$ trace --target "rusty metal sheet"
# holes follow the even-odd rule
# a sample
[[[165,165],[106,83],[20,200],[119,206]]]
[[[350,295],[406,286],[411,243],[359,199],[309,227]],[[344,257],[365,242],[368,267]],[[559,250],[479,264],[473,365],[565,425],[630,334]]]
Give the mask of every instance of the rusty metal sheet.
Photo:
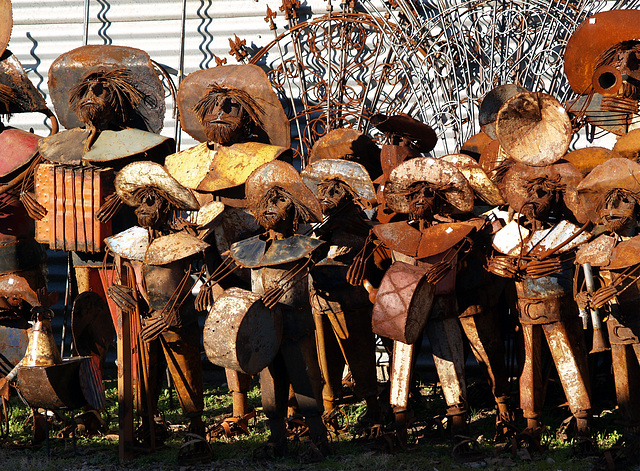
[[[200,207],[195,216],[195,222],[198,226],[203,227],[207,226],[211,224],[215,221],[220,219],[220,217],[225,209],[225,205],[221,202],[217,201],[212,201],[205,204]]]
[[[182,128],[190,135],[198,141],[203,142],[207,140],[202,126],[193,109],[196,104],[204,95],[210,84],[215,83],[228,87],[233,87],[246,91],[260,106],[263,111],[259,113],[263,126],[258,138],[262,142],[286,148],[291,146],[290,126],[286,115],[264,71],[256,65],[226,65],[193,72],[183,79],[179,87],[177,99]]]
[[[287,148],[254,142],[245,142],[226,146],[218,146],[212,158],[207,172],[197,186],[197,190],[212,192],[229,188],[244,184],[253,171],[262,165],[277,159],[287,162],[291,162],[292,151]],[[182,165],[190,165],[184,159]]]
[[[503,205],[505,202],[498,187],[493,183],[480,165],[472,158],[464,154],[449,154],[440,158],[453,164],[460,170],[467,180],[477,196],[487,203],[493,206]]]
[[[154,239],[149,246],[145,254],[144,263],[152,265],[164,265],[175,261],[180,260],[204,251],[209,245],[209,244],[195,237],[183,232],[178,232],[159,237]]]
[[[76,115],[71,109],[69,103],[69,90],[83,79],[87,74],[100,70],[108,70],[116,68],[126,68],[133,74],[135,86],[144,96],[136,108],[134,116],[130,122],[124,124],[128,127],[136,128],[158,133],[162,130],[165,112],[164,90],[148,54],[141,50],[129,47],[106,45],[87,45],[69,51],[56,58],[49,69],[49,90],[57,116],[62,124],[68,129],[79,127],[81,123]]]
[[[590,263],[592,266],[599,267],[607,266],[610,261],[611,253],[616,244],[616,239],[608,235],[602,234],[592,241],[583,244],[577,249],[575,263],[581,265],[585,263]]]
[[[492,244],[493,248],[503,254],[508,255],[515,256],[520,254],[522,242],[528,238],[530,231],[524,227],[520,226],[514,219],[495,234]]]
[[[496,139],[485,145],[480,156],[479,163],[485,172],[494,180],[495,171],[502,163],[506,161],[509,157],[504,149],[500,144],[500,142]]]
[[[601,147],[594,146],[575,150],[566,154],[563,158],[570,162],[585,176],[598,165],[612,158],[621,157],[617,152]]]
[[[9,273],[7,274],[0,275],[0,297],[7,297],[16,296],[27,302],[32,306],[36,306],[40,305],[38,298],[36,293],[25,278],[14,273]]]
[[[106,246],[114,253],[129,260],[144,261],[145,256],[149,243],[149,237],[148,230],[138,226],[135,226],[105,239]]]
[[[426,325],[435,293],[435,286],[425,281],[426,268],[413,266],[402,262],[395,262],[387,271],[379,287],[372,313],[372,329],[374,333],[407,344],[411,344],[415,342]]]
[[[479,132],[468,139],[464,142],[460,149],[460,153],[468,155],[478,162],[486,146],[494,140],[483,132]]]
[[[0,355],[2,355],[2,359],[0,362],[0,374],[3,376],[9,373],[20,361],[25,355],[28,343],[28,334],[29,324],[25,324],[18,327],[0,324]]]
[[[0,0],[0,56],[4,52],[9,42],[11,34],[13,24],[12,11],[11,0]]]
[[[376,237],[392,250],[420,259],[443,253],[458,243],[476,227],[473,223],[442,223],[431,226],[422,231],[410,226],[405,220],[393,223],[381,224],[374,226],[373,230]]]
[[[572,292],[573,269],[537,278],[526,277],[520,282],[516,282],[516,290],[519,298],[537,299],[552,298],[573,293]],[[560,313],[548,312],[546,318],[550,318],[554,316],[558,317]],[[544,310],[543,306],[537,306]]]
[[[29,163],[38,149],[38,143],[41,137],[32,133],[13,128],[6,128],[0,132],[0,149],[2,149],[0,157],[0,178],[4,177]]]
[[[525,92],[516,95],[509,99],[499,110],[496,125],[498,140],[509,156],[517,161],[536,166],[545,166],[553,163],[560,159],[567,151],[573,134],[570,118],[560,103],[553,96],[540,92],[533,93]]]
[[[15,92],[15,101],[9,109],[9,113],[39,112],[47,114],[51,114],[46,105],[44,97],[42,95],[31,82],[21,64],[15,56],[8,50],[0,55],[0,83],[9,87]],[[0,4],[0,9],[3,8]]]
[[[394,342],[393,348],[390,383],[390,396],[389,400],[391,406],[404,410],[408,408],[408,403],[410,391],[410,383],[407,379],[411,377],[414,352],[414,346],[399,342]]]
[[[409,205],[407,197],[402,191],[415,182],[425,182],[441,186],[446,185],[452,191],[443,191],[447,202],[459,211],[465,213],[471,212],[473,208],[474,195],[464,175],[451,163],[429,157],[421,157],[408,160],[399,165],[391,172],[390,181],[385,188],[385,197],[389,208],[398,213],[409,213]]]
[[[630,159],[636,161],[636,162],[640,160],[640,129],[634,129],[623,135],[618,137],[614,146],[613,151],[618,153],[620,157]]]
[[[102,297],[95,292],[90,291],[86,291],[79,294],[74,300],[71,315],[71,328],[73,339],[73,346],[76,354],[83,356],[89,356],[94,355],[100,358],[100,362],[103,363],[106,356],[107,350],[112,344],[116,334],[107,303]]]
[[[161,190],[167,194],[172,205],[179,209],[186,210],[198,210],[200,205],[190,190],[184,187],[168,173],[164,167],[156,163],[147,161],[140,161],[128,164],[117,173],[114,184],[118,195],[127,205],[137,207],[139,204],[135,196],[137,190],[144,187],[157,188]]]
[[[638,104],[634,101],[628,102],[627,99],[612,97],[605,97],[597,92],[592,94],[582,96],[574,100],[566,102],[567,111],[573,115],[580,116],[585,116],[587,121],[593,125],[620,136],[626,134],[630,125],[638,111]]]
[[[239,288],[230,288],[216,300],[209,313],[205,322],[203,337],[204,348],[208,358],[213,364],[251,375],[257,374],[272,362],[279,349],[282,336],[282,317],[278,307],[274,310],[270,310],[265,307],[259,294]]]
[[[574,32],[567,42],[564,58],[565,73],[572,89],[579,94],[588,94],[592,87],[595,68],[602,53],[620,42],[640,39],[640,10],[623,9],[600,12],[586,19]]]
[[[562,220],[551,228],[534,231],[525,244],[525,252],[533,256],[538,255],[560,246],[580,231],[580,227],[566,220]],[[562,247],[555,253],[563,253],[571,250],[588,241],[591,237],[591,233],[587,231],[583,231],[572,240]]]
[[[640,237],[637,236],[621,242],[613,249],[611,256],[611,261],[607,269],[614,270],[624,268],[635,265],[640,264]]]
[[[81,165],[84,149],[84,141],[90,136],[90,131],[85,129],[77,128],[60,132],[42,139],[39,144],[39,150],[44,159],[53,162],[70,165]]]
[[[358,163],[350,161],[335,159],[322,159],[309,165],[302,170],[301,175],[302,179],[309,188],[317,197],[318,193],[318,184],[325,179],[338,178],[342,180],[355,190],[361,200],[365,203],[372,205],[376,203],[376,193],[368,173],[364,166]]]
[[[481,103],[479,110],[479,123],[482,131],[492,139],[497,139],[496,126],[496,122],[499,110],[506,101],[512,97],[520,93],[529,91],[523,87],[513,84],[505,84],[496,87],[486,94]]]

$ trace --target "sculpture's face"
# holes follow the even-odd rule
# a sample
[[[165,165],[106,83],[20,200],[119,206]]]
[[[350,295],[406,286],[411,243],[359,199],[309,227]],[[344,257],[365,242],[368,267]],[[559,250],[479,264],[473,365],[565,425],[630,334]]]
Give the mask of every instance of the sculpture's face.
[[[321,182],[318,186],[318,199],[321,205],[323,213],[325,213],[337,207],[344,201],[350,198],[349,192],[343,182],[332,180]]]
[[[114,89],[106,81],[100,80],[88,82],[85,92],[77,102],[75,108],[75,112],[81,122],[88,125],[101,129],[108,127],[116,118],[116,111],[113,105],[113,99]]]
[[[549,185],[540,179],[536,181],[530,182],[527,186],[527,200],[520,211],[525,217],[531,220],[537,220],[542,221],[547,219],[553,208],[556,198],[555,190],[550,189]]]
[[[140,198],[140,205],[136,208],[135,213],[138,219],[138,224],[142,227],[147,228],[151,228],[159,223],[163,222],[168,211],[168,203],[166,199],[153,190],[148,190],[143,193]]]
[[[636,224],[636,220],[635,216],[637,203],[635,199],[627,193],[623,192],[613,192],[607,199],[604,206],[600,212],[600,216],[603,224],[609,231],[619,233],[626,233],[633,230]]]
[[[246,115],[240,103],[231,97],[220,94],[215,98],[211,108],[206,112],[202,121],[205,129],[205,133],[208,140],[220,144],[226,145],[238,140],[241,137],[244,124],[246,119]]]
[[[411,185],[408,190],[409,192],[407,197],[409,205],[410,215],[413,219],[422,220],[431,220],[437,212],[437,195],[431,186],[425,182],[418,182]]]
[[[295,209],[294,204],[290,197],[278,188],[271,188],[264,196],[255,213],[256,218],[261,226],[268,230],[273,230],[282,233],[286,233],[292,228],[294,223]]]

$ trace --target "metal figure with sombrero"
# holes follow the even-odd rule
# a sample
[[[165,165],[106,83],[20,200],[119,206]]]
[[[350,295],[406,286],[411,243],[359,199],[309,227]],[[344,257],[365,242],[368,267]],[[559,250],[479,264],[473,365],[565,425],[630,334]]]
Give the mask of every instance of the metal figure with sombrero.
[[[560,160],[567,151],[572,135],[569,117],[558,101],[548,94],[525,92],[514,96],[505,102],[497,113],[496,132],[501,145],[515,163],[508,170],[501,183],[502,195],[516,216],[494,235],[493,246],[497,253],[488,260],[488,267],[494,273],[514,280],[518,299],[518,311],[524,339],[525,358],[520,380],[520,404],[528,426],[518,437],[532,446],[540,446],[543,381],[541,368],[542,340],[546,338],[572,413],[576,421],[576,429],[582,445],[589,448],[591,405],[586,354],[579,317],[572,295],[575,249],[591,237],[586,225],[580,226],[586,220],[577,199],[577,186],[583,175],[571,163]]]
[[[137,409],[142,418],[139,438],[145,445],[152,446],[162,438],[156,435],[157,404],[164,365],[168,366],[183,411],[190,420],[190,431],[202,437],[205,433],[202,419],[203,403],[202,367],[198,345],[200,334],[192,295],[191,262],[207,248],[208,244],[183,230],[177,230],[176,210],[194,211],[201,208],[192,193],[181,185],[159,164],[146,161],[130,163],[119,171],[115,180],[115,188],[122,201],[134,208],[139,224],[106,239],[107,248],[116,256],[115,266],[121,279],[108,288],[109,297],[118,305],[120,318],[124,314],[131,316],[131,336],[133,346],[138,345],[138,353],[136,389]],[[127,374],[126,359],[119,356],[119,376]],[[200,445],[204,448],[194,452],[207,452],[208,446],[203,438]]]
[[[425,330],[433,349],[436,368],[441,381],[447,408],[448,425],[453,436],[466,437],[457,441],[455,451],[468,450],[467,414],[468,410],[464,369],[463,339],[456,305],[455,284],[458,261],[468,249],[473,239],[485,226],[486,220],[477,218],[462,220],[473,208],[474,192],[463,174],[450,162],[429,157],[418,157],[403,162],[391,172],[384,193],[389,208],[398,214],[409,214],[409,220],[381,224],[374,227],[372,233],[378,241],[392,251],[393,263],[386,273],[378,289],[369,288],[375,301],[373,309],[373,330],[377,334],[394,340],[391,375],[391,404],[394,408],[398,438],[406,443],[406,430],[410,415],[409,394],[415,358],[414,354]],[[349,282],[356,284],[366,282],[363,262],[368,256],[363,249],[362,256],[353,263],[348,273]]]
[[[593,169],[578,185],[578,195],[592,223],[603,225],[606,231],[590,242],[580,247],[576,256],[576,263],[582,265],[585,272],[585,284],[581,283],[576,298],[581,307],[590,310],[594,336],[592,352],[608,350],[607,340],[610,345],[617,400],[623,427],[624,453],[629,463],[636,463],[640,457],[640,397],[636,393],[640,384],[640,319],[637,309],[640,292],[639,278],[640,272],[638,219],[640,215],[640,165],[632,160],[621,158],[611,158]],[[608,340],[602,331],[597,337],[601,321],[605,316]]]
[[[312,282],[311,302],[313,310],[318,346],[318,356],[324,380],[323,395],[324,413],[328,426],[336,430],[341,428],[338,406],[342,398],[342,378],[346,359],[354,384],[355,397],[366,400],[366,410],[360,417],[357,424],[363,433],[381,423],[375,361],[375,339],[371,327],[371,304],[364,286],[353,287],[346,281],[346,273],[354,258],[367,241],[372,225],[363,210],[372,208],[376,198],[372,182],[364,166],[354,161],[327,158],[317,160],[306,167],[301,173],[303,180],[319,199],[325,218],[314,230],[314,235],[327,242],[317,252],[320,259],[311,270]],[[340,158],[340,147],[336,146],[334,155]]]
[[[262,165],[252,172],[246,182],[246,193],[249,207],[265,232],[261,235],[237,242],[230,247],[227,270],[221,269],[211,275],[199,293],[197,303],[208,305],[209,288],[223,277],[227,271],[239,267],[251,269],[252,293],[260,295],[260,303],[267,307],[281,312],[281,342],[269,358],[268,366],[260,372],[263,411],[267,414],[271,436],[268,443],[263,449],[265,457],[282,456],[287,451],[285,418],[287,413],[289,387],[292,386],[299,409],[308,427],[312,444],[309,459],[322,459],[329,451],[325,427],[321,415],[322,381],[317,357],[313,318],[309,301],[308,276],[313,253],[324,241],[295,233],[299,224],[306,222],[319,222],[322,218],[320,204],[293,166],[285,162],[275,160]],[[215,302],[207,320],[209,323],[214,316],[221,322],[225,322],[228,309],[220,309],[221,298]],[[215,343],[224,339],[205,338],[205,342]],[[204,332],[211,337],[216,332]],[[254,336],[260,336],[262,332],[255,332]]]

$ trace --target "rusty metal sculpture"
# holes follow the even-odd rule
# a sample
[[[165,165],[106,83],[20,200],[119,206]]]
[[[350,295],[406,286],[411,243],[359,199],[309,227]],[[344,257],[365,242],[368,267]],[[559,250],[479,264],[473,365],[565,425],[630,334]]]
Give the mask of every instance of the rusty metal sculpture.
[[[316,337],[318,344],[318,357],[325,384],[323,390],[324,415],[329,426],[335,430],[344,427],[338,424],[338,404],[341,398],[344,361],[348,364],[355,385],[354,390],[357,397],[366,401],[366,410],[359,419],[358,427],[369,428],[381,422],[375,363],[375,339],[371,327],[371,304],[366,290],[363,286],[353,287],[347,282],[346,275],[348,268],[357,254],[363,247],[369,235],[371,224],[362,209],[370,209],[375,200],[375,192],[368,173],[363,166],[355,162],[336,159],[320,159],[304,168],[301,175],[306,184],[317,196],[326,219],[314,229],[314,234],[326,242],[318,256],[321,260],[315,264],[311,272],[312,280],[311,302],[316,326]],[[343,146],[349,147],[355,140],[342,140]],[[317,154],[317,145],[311,155]],[[334,157],[341,157],[336,151]]]
[[[136,386],[137,409],[143,420],[139,437],[145,445],[153,447],[161,440],[156,431],[157,402],[162,375],[162,365],[168,365],[184,413],[190,420],[190,431],[204,437],[202,368],[200,359],[197,318],[191,297],[190,264],[194,256],[202,252],[209,245],[198,238],[176,228],[176,220],[171,218],[172,210],[198,210],[199,204],[189,190],[183,187],[159,164],[145,161],[131,163],[118,172],[114,185],[120,199],[135,209],[139,225],[106,239],[105,244],[116,257],[115,265],[121,279],[108,288],[109,297],[118,305],[118,337],[119,378],[132,377],[131,352],[137,345],[138,355]],[[130,414],[127,398],[120,396],[121,408]],[[119,380],[120,395],[131,394]],[[132,426],[124,422],[133,418],[120,416],[121,427]],[[121,448],[128,437],[121,435]],[[205,442],[201,452],[206,452],[208,448]],[[131,344],[126,343],[129,335]]]
[[[502,182],[503,196],[517,216],[494,235],[493,247],[502,254],[489,259],[489,267],[493,273],[515,280],[518,299],[519,318],[524,337],[525,358],[520,380],[520,402],[528,428],[519,436],[534,446],[539,445],[541,430],[541,414],[543,402],[540,362],[542,336],[546,338],[572,413],[576,420],[577,436],[588,445],[590,434],[590,412],[591,406],[585,348],[578,314],[572,299],[573,262],[577,245],[589,239],[590,234],[575,224],[584,221],[577,198],[576,187],[582,177],[581,173],[569,162],[557,162],[565,153],[572,135],[568,116],[557,100],[547,94],[526,92],[515,96],[505,102],[498,114],[496,129],[499,141],[511,158],[518,162],[509,168]]]
[[[474,194],[465,177],[453,164],[444,160],[427,157],[419,157],[402,162],[392,171],[384,192],[388,206],[397,214],[410,214],[410,220],[383,224],[374,227],[373,232],[377,239],[392,251],[394,263],[385,275],[378,289],[374,291],[373,328],[376,333],[394,340],[391,380],[391,402],[396,415],[397,432],[401,440],[406,442],[406,430],[409,413],[409,388],[414,366],[414,351],[423,331],[427,333],[434,352],[434,359],[447,405],[448,425],[453,436],[467,437],[467,415],[468,409],[464,371],[463,338],[456,305],[455,285],[458,260],[468,249],[474,237],[485,225],[485,219],[459,220],[452,215],[469,213],[473,207]],[[351,282],[360,282],[364,274],[357,261],[352,266],[348,275]],[[481,349],[485,347],[477,330],[471,337]],[[500,411],[507,418],[507,401],[502,401]],[[473,322],[465,322],[465,330],[473,326]],[[506,391],[500,391],[501,399],[505,398]],[[471,443],[466,439],[459,439],[462,443]]]
[[[233,266],[251,269],[252,291],[260,296],[259,302],[269,309],[279,308],[282,316],[282,341],[269,365],[260,374],[263,408],[268,418],[271,436],[264,451],[265,457],[282,456],[287,451],[285,418],[287,411],[289,389],[292,385],[300,412],[304,416],[313,444],[311,458],[320,459],[329,452],[325,426],[321,416],[322,380],[317,358],[313,318],[309,301],[308,273],[312,262],[311,255],[323,241],[294,233],[300,223],[317,222],[322,219],[321,207],[314,195],[305,185],[294,167],[282,161],[274,160],[257,168],[246,181],[246,193],[249,207],[262,227],[266,230],[264,234],[234,243],[231,247],[227,265],[211,275],[199,293],[197,303],[207,305],[210,287],[226,275]],[[215,331],[208,331],[205,343],[226,342],[229,340],[213,338]],[[237,349],[247,349],[247,344],[236,344]],[[216,307],[221,298],[214,306],[212,313],[216,316]]]
[[[640,10],[626,9],[601,12],[591,16],[581,23],[567,42],[565,56],[565,72],[571,87],[580,97],[569,103],[569,111],[576,116],[576,127],[587,122],[618,135],[622,135],[629,131],[631,125],[640,121],[638,110],[638,101],[640,97]]]
[[[576,264],[581,265],[584,272],[584,285],[580,287],[576,297],[581,308],[590,310],[594,337],[592,351],[603,351],[607,349],[606,338],[600,330],[602,319],[606,318],[606,329],[611,351],[617,401],[623,423],[623,436],[626,453],[637,462],[640,425],[640,401],[636,393],[640,369],[640,330],[637,312],[637,305],[639,293],[637,245],[639,241],[637,225],[640,193],[640,165],[628,159],[612,158],[594,168],[578,186],[579,197],[591,221],[595,224],[603,224],[607,231],[580,248],[576,256]]]

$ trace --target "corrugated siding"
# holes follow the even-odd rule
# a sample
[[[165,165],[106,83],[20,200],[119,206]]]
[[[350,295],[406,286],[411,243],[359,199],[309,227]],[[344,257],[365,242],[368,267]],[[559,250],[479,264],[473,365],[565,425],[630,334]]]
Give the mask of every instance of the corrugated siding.
[[[134,47],[145,50],[152,58],[167,69],[176,83],[180,61],[181,29],[183,6],[182,0],[155,1],[150,0],[91,0],[89,8],[88,44],[110,44]],[[258,0],[206,1],[186,1],[184,74],[216,65],[213,55],[227,59],[227,64],[237,64],[236,58],[229,55],[229,39],[236,34],[246,41],[247,47],[258,49],[274,38],[265,20],[267,5],[279,13],[276,22],[282,30],[286,21],[278,10],[280,2]],[[50,65],[59,55],[83,44],[84,1],[79,0],[57,1],[12,0],[14,25],[9,48],[20,60],[32,81],[47,98],[47,103],[52,106],[48,95],[47,76]],[[33,128],[39,135],[48,135],[48,130],[40,115],[15,115],[10,124],[24,129]],[[168,110],[162,135],[174,137],[175,123],[171,115],[173,104],[169,97],[166,104]],[[306,3],[302,13],[321,15],[326,12],[326,2],[313,0]],[[182,148],[194,145],[195,141],[183,132]]]

